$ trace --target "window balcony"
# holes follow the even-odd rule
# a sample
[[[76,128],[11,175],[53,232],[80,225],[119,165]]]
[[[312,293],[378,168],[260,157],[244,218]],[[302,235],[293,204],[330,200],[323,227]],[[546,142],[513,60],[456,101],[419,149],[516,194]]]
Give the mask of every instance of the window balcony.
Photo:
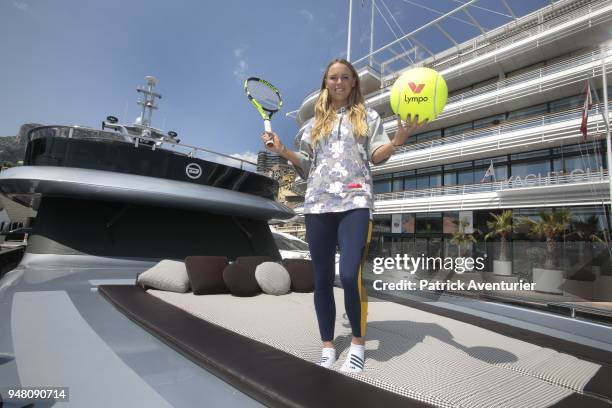
[[[576,170],[569,174],[552,174],[544,176],[530,174],[524,177],[512,177],[507,180],[467,185],[444,187],[379,194],[375,195],[375,214],[382,214],[469,210],[481,209],[551,207],[577,205],[598,205],[610,203],[608,170],[601,169],[597,171]]]
[[[583,136],[580,131],[581,115],[581,109],[578,108],[525,120],[510,122],[497,126],[415,144],[402,146],[385,164],[373,166],[373,174],[383,174],[392,171],[398,171],[462,161],[544,148],[583,142]],[[596,140],[605,137],[605,127],[599,105],[590,110],[587,130],[588,134],[588,140]]]
[[[544,102],[560,97],[574,95],[584,90],[585,80],[592,78],[600,78],[602,74],[601,60],[602,56],[599,52],[590,52],[586,54],[514,77],[499,81],[494,84],[466,92],[450,98],[441,115],[425,127],[423,131],[436,129],[487,116]],[[366,101],[368,105],[384,112],[384,116],[391,114],[388,100],[390,91],[386,91]],[[395,118],[391,116],[385,120],[385,130],[391,135],[397,127]],[[607,64],[607,73],[612,73],[612,49],[607,49],[603,55]]]

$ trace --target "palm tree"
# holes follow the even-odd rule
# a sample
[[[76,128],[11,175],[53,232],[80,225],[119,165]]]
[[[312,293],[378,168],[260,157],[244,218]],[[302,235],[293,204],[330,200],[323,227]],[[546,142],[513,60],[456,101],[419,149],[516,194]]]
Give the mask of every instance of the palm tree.
[[[463,219],[458,220],[453,221],[458,227],[457,231],[452,234],[452,238],[450,242],[453,244],[458,245],[458,250],[460,258],[462,255],[462,246],[469,243],[475,243],[477,242],[473,235],[465,232],[465,229],[471,224],[467,220]]]
[[[512,232],[512,210],[507,210],[498,215],[493,213],[490,213],[493,219],[492,221],[487,221],[487,225],[490,231],[485,236],[485,240],[499,236],[500,238],[500,261],[508,261],[507,248],[508,237]]]
[[[568,229],[572,219],[570,212],[566,209],[556,211],[554,210],[550,213],[539,211],[540,220],[536,221],[526,218],[520,219],[520,224],[528,227],[531,235],[540,238],[545,238],[547,246],[544,269],[554,269],[556,262],[555,251],[557,238]]]
[[[586,266],[592,265],[594,260],[592,242],[599,242],[605,245],[608,244],[599,237],[597,232],[599,227],[599,218],[593,214],[585,221],[575,220],[572,224],[573,230],[573,234],[579,238],[587,242],[585,257],[587,261]]]

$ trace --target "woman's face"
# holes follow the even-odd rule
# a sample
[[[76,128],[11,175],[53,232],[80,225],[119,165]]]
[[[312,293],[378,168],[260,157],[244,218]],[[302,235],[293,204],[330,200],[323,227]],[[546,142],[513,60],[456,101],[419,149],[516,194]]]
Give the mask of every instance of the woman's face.
[[[333,63],[329,69],[327,74],[325,83],[332,101],[336,106],[340,106],[344,105],[348,102],[348,98],[352,90],[356,83],[356,79],[353,75],[349,67],[342,63]]]

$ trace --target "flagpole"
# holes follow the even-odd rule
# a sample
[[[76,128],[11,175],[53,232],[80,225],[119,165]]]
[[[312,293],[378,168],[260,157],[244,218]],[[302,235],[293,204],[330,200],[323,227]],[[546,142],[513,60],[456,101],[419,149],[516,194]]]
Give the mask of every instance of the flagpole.
[[[349,0],[349,12],[348,25],[347,52],[347,56],[346,60],[350,62],[351,58],[351,38],[352,18],[352,0]]]
[[[609,121],[608,98],[607,92],[606,63],[605,61],[606,55],[605,51],[607,47],[603,45],[600,47],[601,53],[602,73],[604,105],[603,109],[604,119],[604,124],[606,128],[607,159],[607,161],[610,195],[610,210],[609,215],[612,219],[612,147],[610,130]]]

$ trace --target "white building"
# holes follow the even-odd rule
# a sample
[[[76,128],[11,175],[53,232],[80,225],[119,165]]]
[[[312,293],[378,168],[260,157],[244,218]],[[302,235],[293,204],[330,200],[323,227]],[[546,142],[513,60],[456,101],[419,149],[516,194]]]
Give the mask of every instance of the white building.
[[[391,84],[404,70],[417,66],[427,66],[443,74],[449,89],[449,99],[443,113],[414,136],[384,164],[373,167],[375,198],[375,230],[370,252],[371,256],[393,256],[399,253],[434,256],[457,256],[457,247],[450,243],[459,218],[468,220],[467,234],[473,232],[478,243],[470,245],[471,255],[488,256],[486,270],[493,272],[493,258],[499,257],[497,245],[483,239],[492,214],[512,209],[514,221],[527,217],[537,220],[540,211],[569,210],[573,221],[557,240],[565,242],[582,240],[574,233],[574,222],[595,220],[593,234],[610,241],[610,190],[603,114],[602,59],[607,64],[608,94],[612,67],[611,23],[612,2],[605,0],[561,0],[518,18],[511,8],[512,2],[502,2],[513,17],[505,24],[488,32],[473,18],[481,34],[460,44],[439,24],[460,14],[471,17],[465,5],[352,63],[358,68],[367,105],[381,113],[389,136],[395,133],[396,121],[388,103]],[[515,230],[511,252],[514,276],[530,278],[531,264],[527,263],[525,254],[534,239]],[[429,51],[427,43],[416,38],[425,30],[438,30],[448,36],[450,47],[440,52]],[[593,85],[594,104],[589,114],[587,139],[579,130],[587,80]],[[300,128],[313,115],[318,89],[306,97],[295,115]],[[564,262],[568,264],[585,261],[584,255],[574,255],[564,246]],[[410,62],[406,58],[427,52],[426,58]],[[482,177],[493,163],[494,177]],[[303,127],[294,138],[297,146],[301,137]],[[403,41],[410,43],[402,49],[395,47]],[[611,268],[609,260],[600,267]]]

